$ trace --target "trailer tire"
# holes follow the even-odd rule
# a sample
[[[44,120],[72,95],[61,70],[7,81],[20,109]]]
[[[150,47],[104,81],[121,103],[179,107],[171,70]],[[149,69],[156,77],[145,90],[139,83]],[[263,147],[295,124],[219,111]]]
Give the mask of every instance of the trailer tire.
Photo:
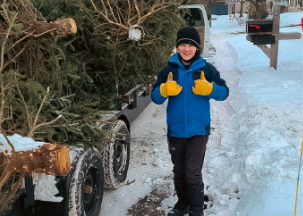
[[[100,153],[97,150],[90,148],[83,153],[80,157],[78,161],[75,169],[73,173],[71,173],[69,193],[69,216],[98,216],[99,214],[103,197],[104,187],[104,171],[102,165],[102,161]]]
[[[102,152],[103,164],[105,175],[105,188],[117,188],[125,184],[129,165],[130,157],[130,134],[128,130],[127,126],[125,122],[121,120],[117,120],[112,127],[112,131],[113,131],[112,135],[113,137],[110,143],[106,146]]]

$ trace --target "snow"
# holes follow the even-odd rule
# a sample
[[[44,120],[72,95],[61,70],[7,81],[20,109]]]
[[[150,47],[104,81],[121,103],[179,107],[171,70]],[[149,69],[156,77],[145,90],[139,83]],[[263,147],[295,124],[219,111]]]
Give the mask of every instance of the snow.
[[[54,176],[43,174],[34,173],[33,176],[33,184],[35,185],[34,194],[35,200],[45,201],[56,202],[61,202],[63,199],[63,197],[55,195],[59,193],[59,192],[56,186],[55,186],[57,182],[56,179],[56,177]]]
[[[294,12],[290,13],[282,13],[280,16],[280,26],[283,27],[285,25],[301,25],[301,18],[303,18],[303,12]]]
[[[22,151],[26,151],[34,149],[37,149],[42,146],[46,142],[39,142],[35,141],[31,138],[27,137],[23,137],[17,134],[12,135],[14,136],[8,136],[8,138],[13,145],[15,149],[16,152]],[[11,148],[2,134],[0,134],[0,152],[3,151],[8,151],[9,155],[10,154],[12,150]]]
[[[207,148],[203,170],[203,180],[205,184],[205,193],[209,198],[204,216],[286,216],[294,214],[296,187],[298,176],[303,127],[302,49],[303,45],[302,40],[287,40],[279,42],[279,54],[277,71],[269,67],[269,58],[257,47],[246,40],[245,26],[239,26],[237,22],[230,23],[228,16],[214,16],[217,20],[212,21],[211,34],[212,49],[211,56],[208,60],[215,65],[230,88],[230,95],[228,99],[222,102],[212,101],[212,131]],[[131,160],[128,175],[128,184],[114,191],[110,190],[105,192],[100,214],[117,216],[128,215],[128,210],[134,207],[137,202],[157,188],[162,188],[168,196],[154,210],[155,214],[164,211],[166,215],[177,199],[174,193],[172,166],[167,146],[165,114],[166,110],[166,103],[160,106],[151,103],[145,110],[131,125],[132,142],[131,147]],[[302,32],[300,20],[303,16],[303,12],[281,13],[281,32]],[[303,178],[301,170],[297,211],[297,215],[303,215]]]

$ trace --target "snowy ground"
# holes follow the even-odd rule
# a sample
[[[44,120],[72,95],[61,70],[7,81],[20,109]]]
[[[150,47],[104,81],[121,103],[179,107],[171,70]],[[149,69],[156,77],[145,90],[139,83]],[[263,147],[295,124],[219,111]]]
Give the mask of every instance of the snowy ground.
[[[217,20],[212,22],[211,35],[212,46],[210,62],[215,65],[230,88],[230,96],[225,102],[212,101],[212,133],[207,148],[203,171],[203,176],[206,187],[206,194],[209,198],[205,212],[205,216],[284,216],[293,215],[295,202],[296,187],[300,157],[300,147],[302,139],[303,125],[302,56],[303,44],[302,40],[279,41],[279,49],[278,70],[270,69],[268,57],[257,47],[246,41],[245,26],[239,26],[237,22],[229,23],[228,16],[217,16]],[[174,205],[176,198],[174,194],[172,166],[167,148],[165,114],[166,104],[159,106],[151,103],[131,126],[132,141],[131,150],[131,159],[128,177],[128,184],[114,191],[105,191],[100,216],[121,216],[125,215],[150,216],[166,215],[170,208]],[[281,32],[301,32],[300,19],[303,13],[286,13],[281,15]],[[303,173],[301,169],[299,197],[297,211],[297,215],[303,215]]]

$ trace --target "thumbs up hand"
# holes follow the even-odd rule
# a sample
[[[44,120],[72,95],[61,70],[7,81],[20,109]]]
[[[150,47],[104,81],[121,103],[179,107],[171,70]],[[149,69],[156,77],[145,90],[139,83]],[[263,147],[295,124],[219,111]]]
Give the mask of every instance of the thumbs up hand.
[[[213,90],[213,83],[209,83],[205,78],[203,70],[201,73],[201,78],[199,80],[195,80],[195,85],[192,89],[194,94],[196,95],[207,96],[211,94]]]
[[[174,96],[178,95],[182,90],[182,87],[179,85],[178,85],[176,81],[173,81],[173,76],[172,72],[170,72],[167,79],[166,83],[162,83],[160,87],[160,93],[163,97]]]

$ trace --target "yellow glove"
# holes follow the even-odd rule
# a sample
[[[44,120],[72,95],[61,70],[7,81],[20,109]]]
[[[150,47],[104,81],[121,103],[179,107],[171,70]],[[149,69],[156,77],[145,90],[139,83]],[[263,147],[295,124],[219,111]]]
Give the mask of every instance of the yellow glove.
[[[205,78],[203,70],[201,73],[201,78],[199,80],[195,80],[195,85],[192,89],[194,94],[197,95],[207,96],[211,94],[213,90],[213,83],[209,83]]]
[[[178,95],[182,90],[182,87],[179,85],[178,85],[176,81],[173,81],[173,76],[172,72],[170,72],[167,79],[166,83],[162,83],[160,87],[160,93],[163,97],[174,96]]]

